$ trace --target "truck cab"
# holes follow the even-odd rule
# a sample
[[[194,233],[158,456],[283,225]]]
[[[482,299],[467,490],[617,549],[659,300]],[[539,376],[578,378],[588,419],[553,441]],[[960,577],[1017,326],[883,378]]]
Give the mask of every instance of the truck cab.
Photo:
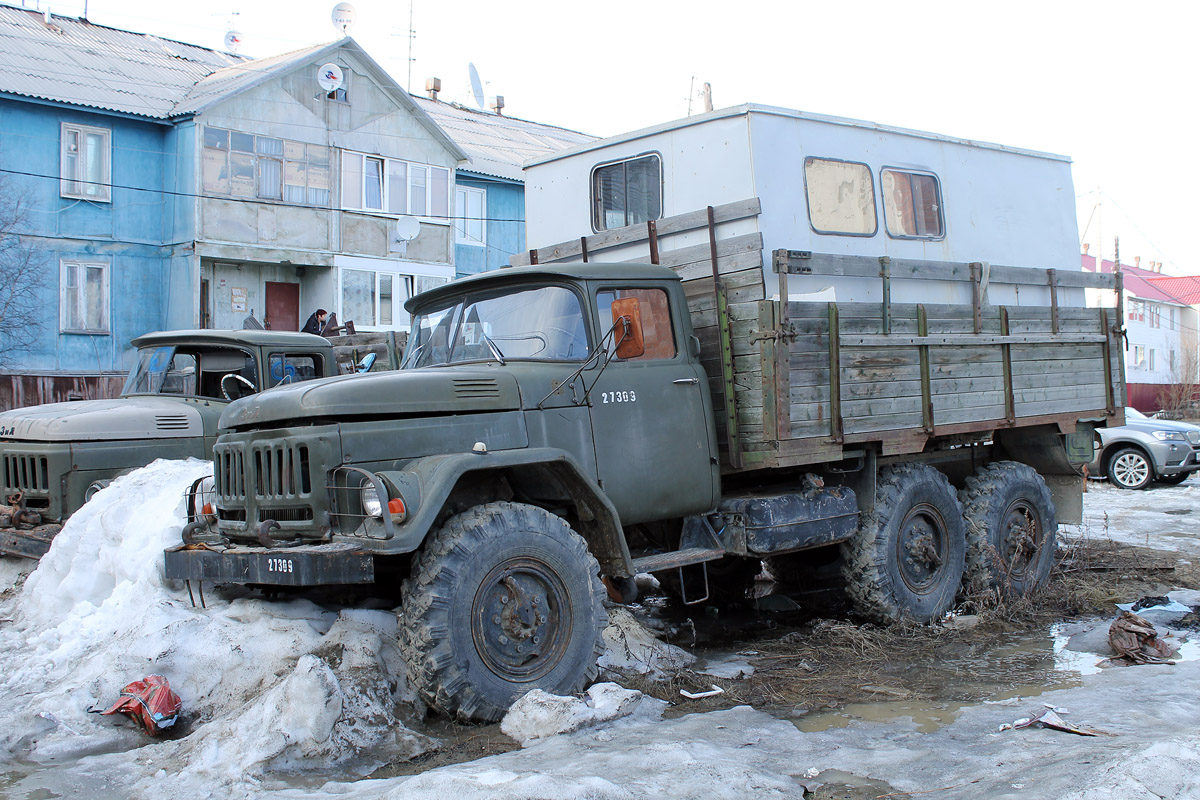
[[[209,458],[216,436],[220,414],[231,401],[274,387],[337,373],[330,340],[307,334],[246,330],[188,330],[149,333],[132,340],[137,350],[135,362],[119,398],[56,403],[11,410],[0,414],[0,551],[7,555],[41,558],[64,522],[94,494],[119,475],[158,459]]]

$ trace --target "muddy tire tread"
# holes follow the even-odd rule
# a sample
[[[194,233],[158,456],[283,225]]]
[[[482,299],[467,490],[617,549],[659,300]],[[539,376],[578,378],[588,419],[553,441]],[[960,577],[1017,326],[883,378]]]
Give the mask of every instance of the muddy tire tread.
[[[561,693],[571,694],[580,691],[595,680],[604,646],[600,633],[607,621],[598,575],[599,567],[582,537],[570,528],[566,521],[538,507],[509,502],[494,502],[472,508],[452,518],[428,537],[423,547],[414,556],[409,578],[402,584],[403,612],[399,627],[399,644],[402,657],[407,666],[409,683],[428,704],[463,721],[494,721],[502,716],[508,707],[484,696],[472,686],[463,663],[455,659],[450,636],[451,626],[462,623],[451,618],[449,589],[455,586],[454,577],[470,567],[467,562],[470,552],[494,533],[502,518],[509,517],[565,538],[571,556],[583,564],[587,575],[597,576],[589,587],[591,614],[597,622],[595,639],[584,672],[572,687],[558,687]]]

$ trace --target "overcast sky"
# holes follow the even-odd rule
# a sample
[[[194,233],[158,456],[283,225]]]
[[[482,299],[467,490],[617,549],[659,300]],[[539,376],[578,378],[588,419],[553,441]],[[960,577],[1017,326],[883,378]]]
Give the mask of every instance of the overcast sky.
[[[504,94],[507,114],[604,136],[676,119],[703,109],[696,91],[710,81],[716,108],[751,102],[866,120],[1068,155],[1072,158],[1079,224],[1094,252],[1102,235],[1104,257],[1112,258],[1114,236],[1120,235],[1122,261],[1163,261],[1168,274],[1200,273],[1192,239],[1195,203],[1185,192],[1200,176],[1192,151],[1197,113],[1196,35],[1200,4],[1179,2],[929,2],[757,2],[670,2],[607,0],[597,3],[412,0],[412,91],[422,91],[428,75],[442,78],[443,98],[471,104],[467,63],[475,63],[490,95]],[[148,3],[144,0],[87,0],[91,21],[220,48],[231,25],[244,35],[243,53],[261,57],[337,38],[330,20],[334,0],[219,0],[207,3]],[[404,86],[409,78],[409,3],[405,0],[353,0],[358,20],[349,33]],[[55,13],[81,15],[85,0],[52,2]]]

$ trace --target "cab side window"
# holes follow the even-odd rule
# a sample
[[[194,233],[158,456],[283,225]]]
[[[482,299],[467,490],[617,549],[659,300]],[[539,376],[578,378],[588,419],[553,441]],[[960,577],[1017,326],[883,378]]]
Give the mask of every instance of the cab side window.
[[[633,298],[638,299],[645,346],[645,352],[641,356],[624,360],[631,361],[648,361],[674,358],[677,351],[667,294],[663,289],[607,289],[597,292],[597,304],[602,335],[608,332],[612,325],[612,304],[616,299]],[[618,328],[607,343],[609,352],[614,351],[620,332]]]
[[[271,353],[268,358],[269,371],[268,376],[268,386],[273,387],[278,385],[294,383],[323,377],[323,363],[321,356],[313,354],[279,353]]]

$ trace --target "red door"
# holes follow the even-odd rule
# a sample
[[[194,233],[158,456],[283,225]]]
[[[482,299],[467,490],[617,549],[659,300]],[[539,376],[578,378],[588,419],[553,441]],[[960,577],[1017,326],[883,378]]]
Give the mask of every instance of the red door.
[[[266,282],[265,287],[265,328],[280,331],[296,331],[300,330],[299,313],[299,285],[294,283]]]

